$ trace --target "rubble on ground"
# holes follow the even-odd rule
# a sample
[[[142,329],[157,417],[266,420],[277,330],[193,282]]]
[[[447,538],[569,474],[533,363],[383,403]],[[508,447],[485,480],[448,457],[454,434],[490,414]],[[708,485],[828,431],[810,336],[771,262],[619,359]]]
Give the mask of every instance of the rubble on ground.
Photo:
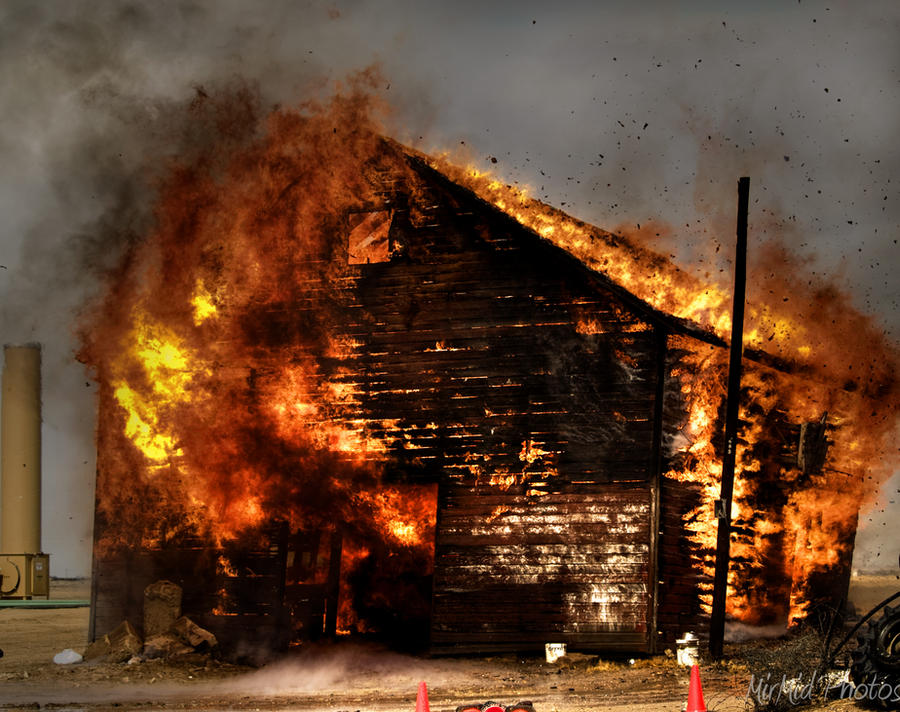
[[[144,590],[143,639],[129,621],[125,621],[113,631],[92,643],[84,653],[84,660],[119,663],[174,658],[197,653],[209,655],[218,652],[218,642],[214,634],[198,625],[189,618],[181,614],[182,588],[169,581],[162,580],[150,585]]]
[[[124,620],[119,626],[109,633],[91,643],[86,650],[83,657],[87,661],[97,661],[117,663],[125,662],[135,656],[140,654],[143,646],[143,642],[132,624]]]

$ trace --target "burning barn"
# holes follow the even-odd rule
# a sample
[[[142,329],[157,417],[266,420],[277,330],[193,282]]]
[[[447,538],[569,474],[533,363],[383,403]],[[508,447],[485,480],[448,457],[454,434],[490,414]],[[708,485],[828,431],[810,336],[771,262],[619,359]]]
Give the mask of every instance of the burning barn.
[[[275,644],[350,631],[413,639],[439,652],[526,650],[554,640],[584,649],[657,652],[688,629],[703,631],[709,613],[727,350],[722,339],[666,300],[715,300],[712,287],[699,287],[655,254],[537,204],[515,203],[489,180],[443,168],[357,124],[351,101],[324,115],[275,114],[264,138],[249,138],[222,157],[176,168],[161,193],[155,230],[131,251],[112,280],[109,296],[89,318],[82,357],[96,370],[100,389],[91,637],[101,636],[126,619],[139,626],[144,587],[163,578],[183,586],[183,611],[229,645],[242,641]],[[852,473],[873,451],[858,443],[853,425],[865,385],[821,379],[804,363],[750,351],[744,388],[729,597],[730,618],[752,625],[786,623],[818,604],[838,605],[845,590],[862,487]],[[628,276],[640,268],[644,285],[638,294]]]

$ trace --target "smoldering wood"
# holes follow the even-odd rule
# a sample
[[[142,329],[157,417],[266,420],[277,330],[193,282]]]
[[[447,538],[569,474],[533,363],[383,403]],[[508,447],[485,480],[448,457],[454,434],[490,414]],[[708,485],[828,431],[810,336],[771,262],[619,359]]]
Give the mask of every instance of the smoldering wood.
[[[827,437],[827,413],[824,413],[821,419],[817,422],[805,422],[800,425],[798,450],[797,455],[797,464],[805,476],[820,473],[825,463],[830,443]]]
[[[343,543],[343,534],[339,527],[331,533],[330,544],[330,552],[328,574],[324,592],[325,598],[324,634],[332,638],[337,634],[341,567]]]

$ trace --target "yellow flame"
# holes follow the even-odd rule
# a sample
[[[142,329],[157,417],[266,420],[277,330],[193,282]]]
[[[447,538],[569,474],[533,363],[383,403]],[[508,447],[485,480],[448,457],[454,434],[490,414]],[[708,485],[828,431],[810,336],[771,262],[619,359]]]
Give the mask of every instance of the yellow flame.
[[[207,290],[203,282],[198,280],[194,296],[191,300],[191,303],[194,308],[194,323],[199,326],[203,322],[217,314],[217,309],[213,299],[213,295]]]
[[[389,535],[399,544],[405,546],[417,546],[422,543],[428,520],[434,516],[431,511],[423,511],[421,503],[411,500],[404,493],[391,488],[374,493],[360,493],[355,497],[361,502],[367,502],[372,508],[372,515],[381,530]]]
[[[165,327],[140,320],[134,333],[135,347],[135,354],[143,367],[155,393],[165,400],[181,402],[187,399],[186,389],[196,373],[190,368],[190,360],[186,351],[175,334]]]
[[[143,392],[125,378],[113,379],[114,398],[127,413],[125,434],[152,464],[160,465],[182,454],[173,435],[160,423],[161,409],[189,401],[192,397],[189,387],[196,375],[209,373],[208,369],[198,365],[197,359],[192,358],[174,332],[161,325],[152,323],[145,314],[138,314],[129,338],[134,347],[123,357],[122,366],[135,359],[139,363],[150,385],[150,392]]]
[[[519,460],[532,464],[537,460],[551,454],[550,452],[543,449],[536,445],[532,439],[529,438],[523,441],[521,450],[519,454]]]
[[[122,382],[115,388],[114,395],[120,406],[124,408],[128,415],[125,425],[125,434],[145,456],[149,460],[158,464],[168,461],[171,457],[180,455],[182,451],[175,446],[175,439],[160,428],[155,405],[146,401],[142,396]]]

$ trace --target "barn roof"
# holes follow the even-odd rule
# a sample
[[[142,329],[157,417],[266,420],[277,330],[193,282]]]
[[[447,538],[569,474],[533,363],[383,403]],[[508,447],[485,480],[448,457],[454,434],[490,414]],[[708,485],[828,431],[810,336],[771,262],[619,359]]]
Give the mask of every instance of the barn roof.
[[[572,273],[586,276],[620,298],[625,303],[649,321],[674,334],[681,334],[718,347],[727,347],[729,342],[716,334],[709,328],[691,320],[679,317],[658,309],[613,280],[601,270],[595,269],[557,243],[546,238],[510,214],[483,198],[442,171],[429,156],[390,140],[391,145],[400,150],[414,169],[443,186],[446,190],[476,202],[499,219],[508,221],[517,227],[516,233],[558,253],[559,257],[568,262]],[[746,359],[786,373],[808,371],[807,367],[758,348],[745,347],[743,355]],[[533,201],[567,220],[583,227],[591,234],[601,236],[609,240],[621,240],[617,236],[580,220],[558,209],[537,201]],[[655,254],[658,259],[669,262],[667,258]]]
[[[574,275],[582,275],[618,297],[628,306],[650,322],[672,333],[685,335],[716,346],[725,347],[728,343],[708,329],[692,321],[661,311],[616,282],[603,272],[592,268],[581,259],[558,244],[544,237],[503,210],[484,199],[472,190],[454,180],[429,161],[427,157],[406,147],[397,144],[415,170],[425,177],[434,181],[451,193],[477,203],[485,210],[501,221],[508,221],[516,226],[516,234],[556,252],[558,257],[567,263],[567,269]],[[584,225],[593,232],[602,233],[610,238],[616,237],[556,210],[568,219]]]

